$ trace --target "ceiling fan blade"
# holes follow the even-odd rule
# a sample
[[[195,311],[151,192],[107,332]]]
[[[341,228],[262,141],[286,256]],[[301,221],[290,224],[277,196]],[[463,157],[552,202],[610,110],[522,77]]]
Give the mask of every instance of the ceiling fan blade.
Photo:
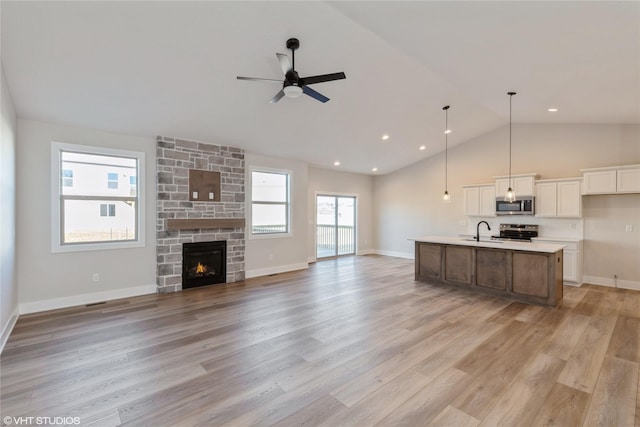
[[[312,89],[307,86],[303,86],[302,88],[303,92],[304,93],[319,101],[323,103],[325,103],[330,100],[329,99],[329,98]]]
[[[344,79],[346,78],[344,72],[335,73],[322,75],[306,77],[300,79],[301,84],[306,85],[313,84],[330,81]]]
[[[276,82],[282,84],[283,82],[283,80],[270,79],[262,78],[257,78],[247,77],[237,76],[237,79],[240,80],[257,81],[261,81]]]
[[[276,103],[282,98],[285,96],[284,90],[281,89],[269,102],[272,103]]]
[[[276,53],[279,62],[284,75],[286,76],[288,72],[292,71],[292,65],[287,55],[279,53]]]

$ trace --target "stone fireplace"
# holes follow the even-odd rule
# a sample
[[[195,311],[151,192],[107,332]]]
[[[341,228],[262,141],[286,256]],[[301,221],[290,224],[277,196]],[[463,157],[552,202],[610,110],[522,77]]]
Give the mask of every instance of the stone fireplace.
[[[157,278],[158,292],[163,293],[183,290],[183,244],[210,242],[225,242],[226,248],[225,279],[222,283],[229,283],[244,280],[245,269],[244,265],[245,235],[244,221],[245,213],[245,174],[244,153],[241,149],[230,147],[159,136],[156,141],[157,157]],[[189,172],[194,170],[220,172],[220,192],[215,201],[190,201]]]

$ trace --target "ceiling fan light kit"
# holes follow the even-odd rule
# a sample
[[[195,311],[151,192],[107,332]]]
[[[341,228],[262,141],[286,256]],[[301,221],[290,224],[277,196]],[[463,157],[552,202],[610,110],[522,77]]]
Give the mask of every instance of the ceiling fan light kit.
[[[286,54],[276,53],[276,56],[285,77],[284,80],[236,76],[238,80],[280,82],[283,86],[281,90],[270,100],[270,103],[275,103],[285,96],[288,98],[296,98],[302,95],[303,93],[323,103],[329,102],[329,98],[309,87],[309,85],[336,80],[345,79],[346,75],[342,72],[305,77],[300,77],[295,68],[295,51],[299,48],[300,44],[298,38],[289,38],[286,43],[286,47],[291,50],[291,62]]]
[[[286,96],[290,98],[296,98],[302,95],[303,91],[299,86],[291,85],[289,86],[285,86],[283,89],[285,96]]]

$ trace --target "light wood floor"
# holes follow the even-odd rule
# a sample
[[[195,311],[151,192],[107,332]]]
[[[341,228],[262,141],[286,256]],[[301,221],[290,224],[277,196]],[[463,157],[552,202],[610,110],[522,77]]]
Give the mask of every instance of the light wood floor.
[[[639,372],[640,356],[640,292],[592,286],[565,289],[564,305],[554,310],[441,286],[413,283],[413,261],[368,255],[327,261],[311,265],[309,270],[171,294],[146,296],[20,317],[0,360],[2,416],[78,416],[82,425],[215,426],[279,425],[284,426],[408,426],[431,425],[470,426],[542,426],[640,426]]]

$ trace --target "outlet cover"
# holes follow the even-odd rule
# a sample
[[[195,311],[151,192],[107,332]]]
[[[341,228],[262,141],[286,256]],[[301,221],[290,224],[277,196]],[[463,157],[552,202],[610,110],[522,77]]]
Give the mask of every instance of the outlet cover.
[[[633,230],[633,226],[631,224],[627,224],[625,227],[625,231],[628,232],[632,232]]]

